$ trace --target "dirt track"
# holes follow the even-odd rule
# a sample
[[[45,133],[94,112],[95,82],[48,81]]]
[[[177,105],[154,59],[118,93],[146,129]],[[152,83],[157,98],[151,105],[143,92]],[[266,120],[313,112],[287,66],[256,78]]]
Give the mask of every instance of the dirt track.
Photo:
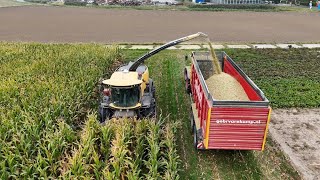
[[[269,130],[274,139],[279,143],[282,149],[289,157],[296,169],[300,172],[304,179],[309,180],[313,180],[320,179],[320,139],[320,109],[283,109],[281,110],[275,110],[272,115],[271,125]]]
[[[0,9],[0,41],[28,41],[51,42],[99,42],[103,43],[120,42],[132,42],[136,43],[157,42],[164,42],[185,35],[200,31],[207,33],[213,41],[218,42],[310,42],[320,41],[320,37],[317,33],[320,31],[319,14],[313,13],[267,13],[245,12],[204,12],[170,11],[153,11],[131,10],[111,10],[91,8],[57,7],[47,7],[43,6],[33,7],[13,7]]]

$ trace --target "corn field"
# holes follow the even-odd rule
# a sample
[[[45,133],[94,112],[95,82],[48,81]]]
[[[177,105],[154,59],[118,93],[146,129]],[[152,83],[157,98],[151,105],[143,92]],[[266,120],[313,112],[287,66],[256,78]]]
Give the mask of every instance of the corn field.
[[[97,45],[53,45],[0,43],[0,77],[1,81],[0,88],[0,179],[17,178],[37,178],[41,177],[45,179],[52,177],[59,177],[61,169],[61,162],[66,152],[70,151],[73,142],[78,139],[76,132],[81,117],[86,115],[86,108],[93,102],[90,102],[94,93],[94,88],[99,79],[117,59],[119,55],[119,51],[117,47],[107,48]]]
[[[173,134],[175,130],[175,125],[166,123],[157,123],[151,120],[133,121],[128,120],[108,122],[104,127],[99,124],[95,115],[90,115],[86,118],[88,113],[97,110],[97,95],[96,88],[100,78],[108,76],[114,71],[110,69],[121,57],[121,53],[117,47],[107,48],[101,45],[89,44],[72,45],[66,44],[48,44],[0,43],[0,179],[134,179],[178,179],[178,158]]]
[[[73,179],[77,178],[90,179],[128,179],[132,180],[145,179],[178,179],[178,156],[175,148],[174,133],[177,125],[170,123],[162,123],[149,119],[139,120],[125,119],[108,121],[103,127],[98,123],[95,115],[89,115],[82,131],[80,140],[77,143],[77,147],[73,149],[71,154],[66,158],[63,166],[62,177],[65,179]]]

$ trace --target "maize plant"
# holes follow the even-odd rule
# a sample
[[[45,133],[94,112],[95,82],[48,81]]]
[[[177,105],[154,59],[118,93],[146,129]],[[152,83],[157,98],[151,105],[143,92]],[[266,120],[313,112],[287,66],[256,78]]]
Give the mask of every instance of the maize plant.
[[[0,179],[4,179],[13,178],[17,179],[26,178],[51,178],[58,177],[61,173],[60,161],[63,161],[65,153],[71,150],[73,142],[78,139],[76,135],[76,129],[79,125],[80,119],[83,115],[94,94],[94,88],[99,79],[119,57],[118,47],[106,48],[100,45],[73,45],[61,44],[53,45],[13,43],[0,43],[0,145],[1,149],[0,154],[1,165],[0,175]]]
[[[82,132],[80,140],[76,142],[77,148],[73,150],[72,154],[68,156],[67,169],[61,178],[68,179],[80,178],[89,179],[127,179],[131,180],[148,179],[178,179],[178,156],[175,146],[174,133],[176,125],[169,123],[161,123],[157,122],[153,119],[136,120],[126,119],[110,120],[104,125],[99,125],[95,117],[89,115]]]
[[[178,165],[179,157],[177,151],[175,147],[174,135],[177,128],[177,124],[174,124],[168,123],[165,125],[164,134],[164,139],[163,144],[166,150],[164,151],[166,152],[162,152],[165,158],[164,165],[165,163],[166,169],[165,167],[164,179],[171,180],[175,179],[179,179],[178,172]]]

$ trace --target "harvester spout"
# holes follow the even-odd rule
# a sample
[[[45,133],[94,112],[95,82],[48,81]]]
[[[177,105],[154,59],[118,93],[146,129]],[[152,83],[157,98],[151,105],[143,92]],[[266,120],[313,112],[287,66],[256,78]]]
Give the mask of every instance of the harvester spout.
[[[129,67],[129,71],[136,71],[140,64],[142,64],[145,60],[161,51],[166,49],[170,47],[181,43],[184,42],[194,39],[198,37],[208,37],[207,35],[201,32],[198,32],[198,33],[183,37],[169,42],[157,48],[152,50],[135,60],[133,64]]]

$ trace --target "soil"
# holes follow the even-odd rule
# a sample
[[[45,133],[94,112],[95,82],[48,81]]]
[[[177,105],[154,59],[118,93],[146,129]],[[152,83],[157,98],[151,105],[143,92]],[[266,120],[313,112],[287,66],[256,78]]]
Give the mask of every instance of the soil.
[[[281,109],[273,111],[269,131],[271,135],[279,144],[282,149],[288,156],[296,170],[298,170],[304,179],[309,180],[313,180],[320,179],[320,109]]]
[[[319,14],[315,13],[281,12],[204,12],[194,11],[128,10],[93,8],[65,7],[39,6],[25,6],[23,7],[14,7],[2,8],[0,11],[0,41],[26,41],[49,42],[92,42],[107,43],[120,42],[144,43],[165,42],[200,31],[208,34],[211,40],[215,42],[259,42],[263,43],[286,42],[312,42],[319,41],[320,39],[316,32],[320,32]]]

